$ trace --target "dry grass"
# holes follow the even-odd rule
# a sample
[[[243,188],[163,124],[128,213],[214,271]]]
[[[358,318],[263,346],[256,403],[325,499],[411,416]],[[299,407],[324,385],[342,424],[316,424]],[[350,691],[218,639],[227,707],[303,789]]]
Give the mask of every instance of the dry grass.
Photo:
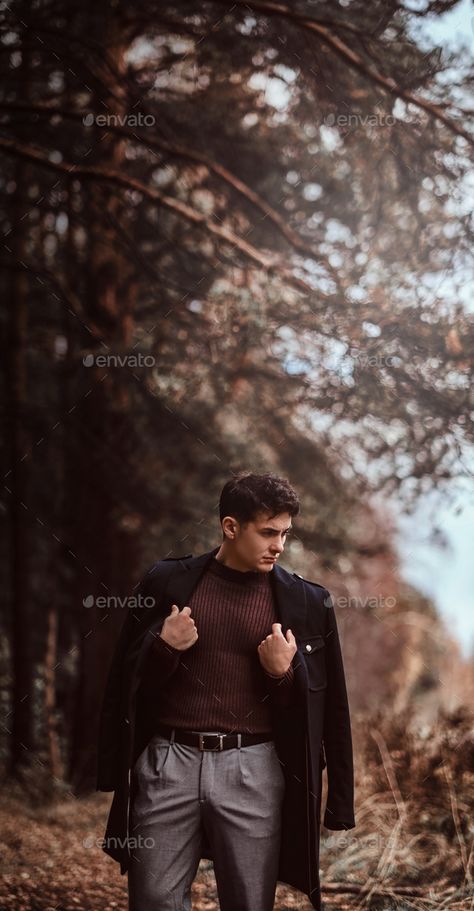
[[[440,715],[438,723],[421,733],[414,731],[406,714],[394,718],[379,716],[363,719],[355,725],[356,765],[356,828],[345,833],[323,831],[321,843],[321,865],[323,872],[323,887],[333,883],[356,886],[355,894],[346,907],[414,909],[443,909],[468,911],[474,907],[473,877],[474,735],[473,715],[464,708],[450,715]],[[328,906],[332,904],[329,892],[326,899]]]

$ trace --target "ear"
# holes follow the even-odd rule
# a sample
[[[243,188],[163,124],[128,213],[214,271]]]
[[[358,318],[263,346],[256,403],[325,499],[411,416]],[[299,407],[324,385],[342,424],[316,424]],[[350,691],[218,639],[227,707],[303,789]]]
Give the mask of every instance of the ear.
[[[225,537],[233,541],[237,532],[239,523],[233,516],[225,516],[221,522],[221,526]]]

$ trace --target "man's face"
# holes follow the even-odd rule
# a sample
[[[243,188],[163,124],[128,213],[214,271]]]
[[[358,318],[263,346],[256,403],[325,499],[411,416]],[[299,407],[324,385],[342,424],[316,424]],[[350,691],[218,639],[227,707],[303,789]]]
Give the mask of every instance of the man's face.
[[[287,536],[291,526],[291,517],[289,513],[282,513],[271,518],[268,512],[258,513],[254,520],[243,526],[235,519],[235,537],[232,543],[233,557],[237,563],[241,564],[242,571],[255,570],[269,572],[277,559],[283,551]]]

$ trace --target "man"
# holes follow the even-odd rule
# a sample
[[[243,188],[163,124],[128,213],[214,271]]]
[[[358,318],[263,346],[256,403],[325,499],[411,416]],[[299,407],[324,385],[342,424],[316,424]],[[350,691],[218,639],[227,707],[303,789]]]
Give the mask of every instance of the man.
[[[128,873],[129,911],[189,911],[191,888],[201,857],[213,860],[221,911],[272,911],[277,880],[284,881],[307,894],[314,908],[320,910],[319,851],[322,769],[327,766],[328,794],[323,824],[333,830],[354,828],[352,739],[344,671],[333,604],[327,589],[277,565],[299,507],[298,497],[288,481],[271,474],[242,473],[223,486],[219,506],[223,539],[220,546],[198,557],[188,556],[157,562],[140,583],[138,605],[131,608],[121,632],[110,669],[101,714],[97,790],[115,790],[103,848]]]

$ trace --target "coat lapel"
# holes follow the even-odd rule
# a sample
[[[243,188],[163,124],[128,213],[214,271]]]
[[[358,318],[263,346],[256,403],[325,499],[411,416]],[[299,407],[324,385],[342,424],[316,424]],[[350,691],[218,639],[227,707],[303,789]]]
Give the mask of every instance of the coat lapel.
[[[167,579],[163,592],[160,598],[160,609],[145,629],[134,649],[129,653],[126,659],[126,665],[130,672],[131,682],[129,694],[129,713],[130,711],[131,701],[139,684],[139,673],[154,639],[160,632],[165,618],[169,613],[169,606],[175,602],[181,610],[188,603],[193,590],[211,557],[218,551],[218,547],[213,550],[190,560],[177,560]]]
[[[219,545],[216,548],[197,557],[194,557],[185,561],[176,561],[176,567],[169,578],[166,590],[166,600],[170,603],[176,603],[180,609],[188,604],[193,590],[212,558],[219,551]]]
[[[287,571],[276,563],[270,573],[270,581],[275,601],[277,614],[282,625],[282,632],[284,636],[287,629],[291,628],[296,637],[305,635],[307,619],[307,607],[304,583],[296,574]]]

